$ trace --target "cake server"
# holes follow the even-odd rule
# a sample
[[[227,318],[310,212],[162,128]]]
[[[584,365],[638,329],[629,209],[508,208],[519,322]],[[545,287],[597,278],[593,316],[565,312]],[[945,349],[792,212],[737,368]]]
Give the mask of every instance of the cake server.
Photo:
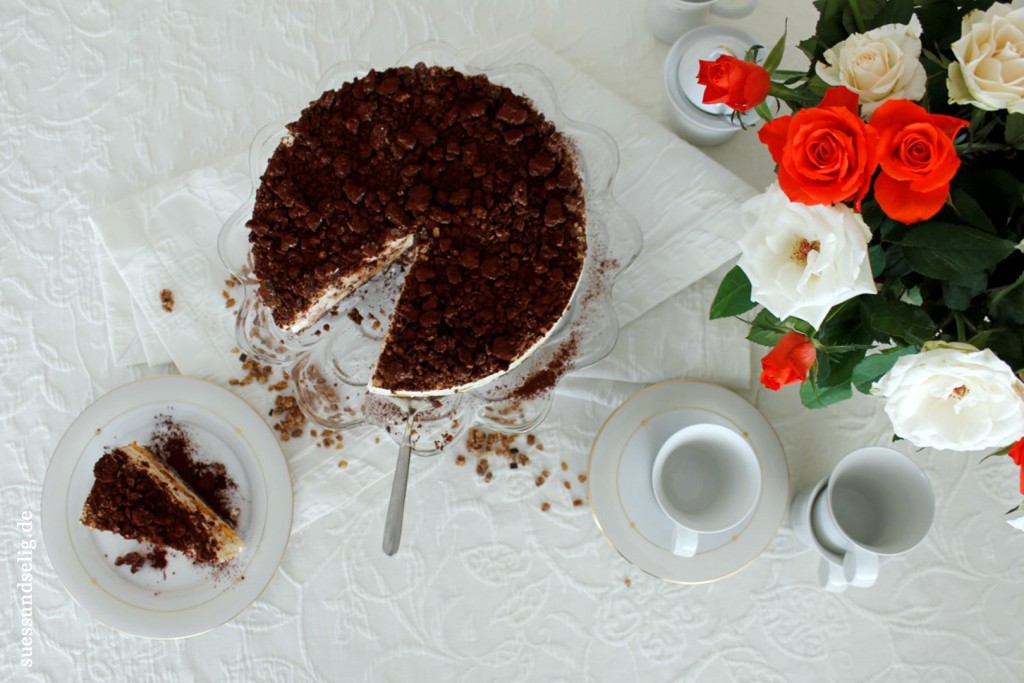
[[[406,495],[411,452],[411,446],[414,418],[422,410],[430,405],[429,401],[421,399],[401,399],[406,408],[406,421],[404,433],[398,456],[385,523],[383,542],[383,550],[386,555],[392,556],[397,552],[400,542],[404,516],[405,499]]]

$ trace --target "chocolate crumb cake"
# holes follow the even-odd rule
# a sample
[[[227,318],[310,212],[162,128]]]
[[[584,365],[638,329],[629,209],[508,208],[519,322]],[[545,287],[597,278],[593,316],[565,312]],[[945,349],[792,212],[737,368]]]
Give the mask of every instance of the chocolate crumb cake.
[[[183,482],[179,476],[145,448],[134,443],[106,452],[94,465],[94,483],[84,505],[80,518],[82,524],[103,531],[111,531],[127,538],[177,550],[199,563],[220,564],[234,557],[243,547],[242,541],[229,525],[215,513]]]
[[[290,135],[275,151],[261,180],[249,228],[255,274],[260,279],[260,295],[279,326],[297,333],[306,329],[358,287],[405,253],[411,261],[369,389],[401,395],[430,395],[470,389],[510,369],[543,342],[566,311],[582,271],[586,248],[584,192],[570,144],[527,100],[483,77],[420,64],[370,73],[318,98],[288,127]]]

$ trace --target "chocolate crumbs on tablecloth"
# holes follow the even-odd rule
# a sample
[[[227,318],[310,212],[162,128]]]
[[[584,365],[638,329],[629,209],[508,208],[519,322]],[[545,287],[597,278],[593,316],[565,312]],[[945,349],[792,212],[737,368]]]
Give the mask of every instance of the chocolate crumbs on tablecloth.
[[[169,313],[173,312],[175,302],[173,292],[169,289],[163,289],[160,293],[160,297],[161,305],[164,311]]]
[[[465,446],[469,455],[476,458],[475,474],[488,484],[498,470],[494,466],[496,462],[507,461],[510,469],[527,469],[531,464],[536,467],[545,461],[544,446],[534,434],[520,435],[491,432],[474,426],[466,435]],[[562,486],[555,490],[557,495],[573,507],[581,507],[586,501],[574,493],[574,482],[571,478],[562,480]],[[558,469],[572,477],[569,463],[563,461],[551,464],[551,469],[543,466],[535,475],[533,480],[536,487],[542,487],[551,478],[554,465],[558,464]],[[461,453],[456,455],[453,462],[457,466],[465,466],[468,457]],[[575,480],[582,484],[588,480],[586,474],[580,473],[575,476]],[[551,510],[551,502],[543,501],[540,507],[545,512]],[[532,458],[523,451],[528,448],[533,450]]]
[[[191,435],[186,427],[176,422],[170,416],[157,416],[159,423],[158,429],[151,435],[151,443],[146,447],[153,453],[163,459],[165,463],[175,471],[187,485],[223,519],[234,528],[237,524],[239,511],[234,501],[234,493],[237,489],[237,485],[227,473],[223,464],[215,461],[203,461],[198,459],[195,445]]]
[[[278,432],[281,440],[285,441],[302,436],[307,422],[307,418],[298,404],[294,396],[280,394],[275,397],[275,405],[271,412],[272,416],[280,418],[273,426],[274,430]]]
[[[581,273],[586,244],[584,194],[568,141],[525,99],[481,77],[421,64],[371,73],[321,96],[289,128],[291,139],[277,148],[261,181],[249,227],[256,274],[261,280],[260,294],[281,327],[291,325],[333,284],[350,275],[372,271],[377,257],[412,235],[416,255],[395,310],[389,336],[378,363],[374,383],[391,390],[433,390],[465,384],[504,370],[538,341],[562,316]]]

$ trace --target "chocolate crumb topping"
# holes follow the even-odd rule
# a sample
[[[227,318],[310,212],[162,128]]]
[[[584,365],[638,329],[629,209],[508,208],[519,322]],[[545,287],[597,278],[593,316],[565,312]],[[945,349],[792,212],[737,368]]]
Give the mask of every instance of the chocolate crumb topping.
[[[233,528],[237,526],[239,510],[233,499],[233,494],[237,489],[237,485],[227,473],[223,464],[218,462],[205,462],[197,459],[196,447],[188,431],[184,426],[165,416],[151,438],[152,443],[147,447],[150,451],[161,458],[207,505]]]
[[[217,550],[202,516],[185,508],[173,498],[170,492],[156,482],[150,474],[137,466],[123,453],[116,449],[105,453],[94,465],[95,482],[85,502],[82,521],[97,529],[108,530],[128,538],[177,549],[201,563],[216,563]]]
[[[277,148],[261,180],[249,228],[256,275],[261,279],[260,294],[280,327],[293,327],[332,286],[345,291],[344,281],[371,277],[403,239],[410,239],[414,257],[394,312],[389,335],[379,359],[374,384],[391,391],[434,391],[465,385],[505,370],[544,337],[563,315],[581,273],[586,250],[584,194],[569,143],[527,100],[485,78],[420,64],[371,73],[319,97],[289,127],[291,139]]]

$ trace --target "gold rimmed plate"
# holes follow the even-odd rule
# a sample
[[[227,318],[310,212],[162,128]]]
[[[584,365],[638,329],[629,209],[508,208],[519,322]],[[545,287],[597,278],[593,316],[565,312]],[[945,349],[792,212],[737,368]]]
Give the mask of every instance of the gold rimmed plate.
[[[744,569],[760,555],[777,532],[785,514],[789,497],[789,471],[781,443],[767,420],[749,402],[725,388],[709,383],[679,380],[652,385],[631,396],[609,416],[592,444],[588,468],[588,497],[594,519],[611,545],[626,559],[649,574],[670,582],[696,584],[716,581]],[[703,538],[696,556],[685,558],[672,553],[673,522],[663,513],[655,500],[651,478],[654,459],[661,444],[673,433],[685,427],[703,422],[728,427],[747,439],[757,456],[763,473],[760,499],[750,515],[733,529]]]
[[[293,497],[288,466],[272,429],[247,403],[222,387],[195,378],[163,375],[126,384],[95,400],[68,428],[53,454],[43,485],[41,517],[44,543],[54,570],[72,597],[97,619],[124,632],[155,638],[177,638],[199,634],[233,619],[259,596],[279,567],[290,535]],[[235,558],[219,568],[198,566],[176,551],[169,551],[166,570],[146,567],[134,574],[127,565],[115,566],[115,558],[128,552],[147,549],[139,543],[83,526],[78,521],[85,499],[94,483],[93,466],[106,450],[135,441],[145,444],[168,418],[187,428],[201,459],[219,461],[236,485],[232,498],[239,511],[236,529],[247,547]]]

